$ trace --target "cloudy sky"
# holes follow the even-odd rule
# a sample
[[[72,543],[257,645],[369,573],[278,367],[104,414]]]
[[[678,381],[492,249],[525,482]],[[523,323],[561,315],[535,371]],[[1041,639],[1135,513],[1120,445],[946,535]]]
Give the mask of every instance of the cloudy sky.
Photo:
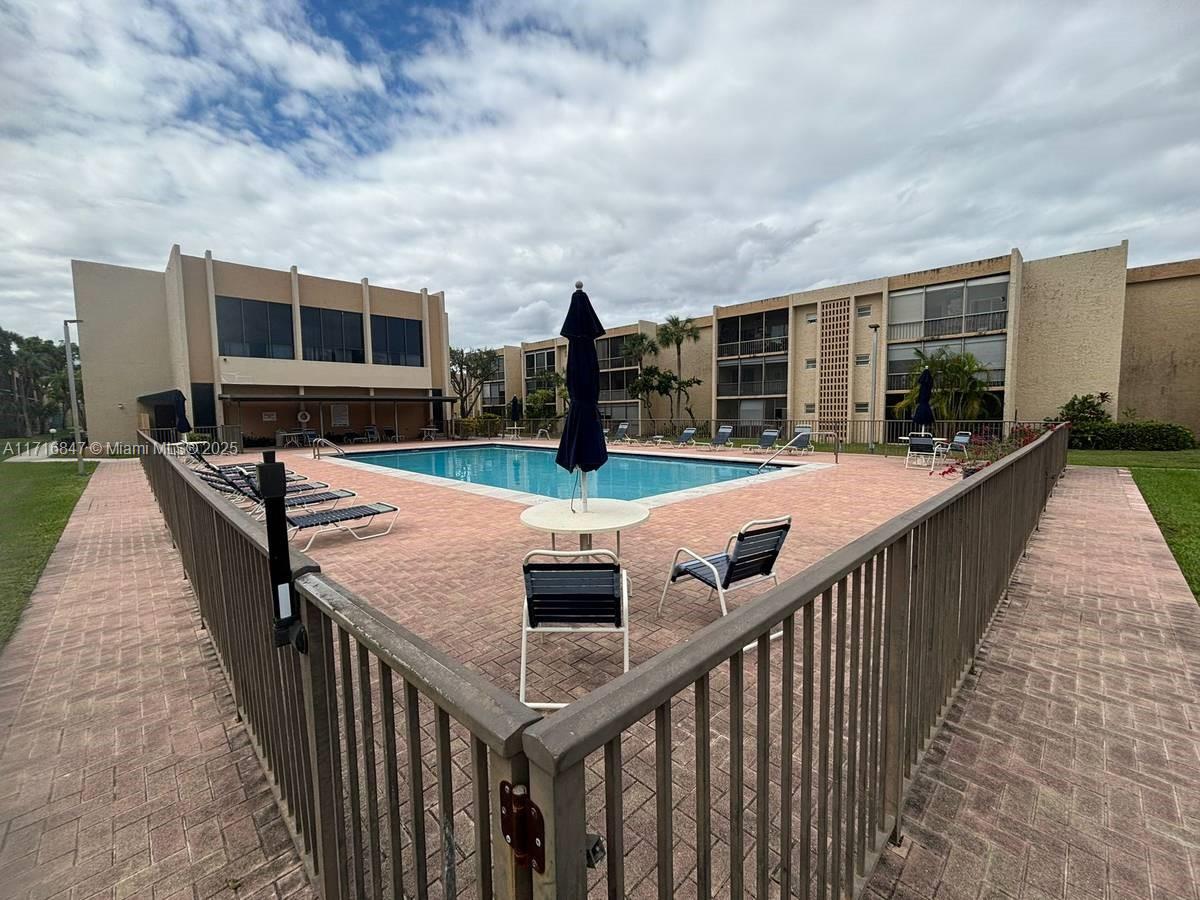
[[[582,277],[606,322],[706,311],[718,304],[999,254],[1017,245],[1030,258],[1130,240],[1132,265],[1200,255],[1200,3],[848,3],[537,0],[439,6],[287,0],[0,0],[0,327],[56,335],[72,309],[69,260],[74,257],[161,269],[174,241],[191,253],[350,279],[447,292],[455,343],[478,345],[538,337],[557,330],[575,278]]]

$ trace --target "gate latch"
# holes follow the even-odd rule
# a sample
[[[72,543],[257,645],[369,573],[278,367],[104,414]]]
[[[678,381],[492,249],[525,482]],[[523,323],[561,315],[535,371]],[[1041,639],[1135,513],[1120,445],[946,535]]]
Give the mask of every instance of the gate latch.
[[[545,872],[545,848],[544,821],[537,805],[530,799],[527,785],[515,785],[503,780],[500,785],[500,818],[502,835],[512,850],[516,864],[523,867],[529,866],[540,875]]]

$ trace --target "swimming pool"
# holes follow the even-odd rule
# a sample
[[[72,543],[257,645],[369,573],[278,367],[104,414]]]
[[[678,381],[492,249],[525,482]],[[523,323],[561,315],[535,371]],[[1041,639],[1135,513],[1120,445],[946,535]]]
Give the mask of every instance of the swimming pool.
[[[386,451],[348,454],[345,459],[375,466],[566,500],[578,494],[577,475],[565,471],[555,464],[555,449],[546,449],[489,444],[485,445],[419,450]],[[758,464],[662,457],[614,452],[600,470],[589,475],[589,496],[628,500],[633,500],[753,477],[759,470]],[[778,466],[768,466],[764,471],[778,471]]]

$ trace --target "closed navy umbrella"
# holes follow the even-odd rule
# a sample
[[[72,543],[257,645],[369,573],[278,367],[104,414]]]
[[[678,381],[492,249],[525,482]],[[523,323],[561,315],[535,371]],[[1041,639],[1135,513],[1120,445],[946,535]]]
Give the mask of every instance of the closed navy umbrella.
[[[918,378],[918,394],[916,406],[913,413],[912,421],[915,426],[930,430],[935,422],[935,416],[930,403],[933,385],[933,377],[927,366]]]
[[[511,400],[509,412],[510,412],[510,418],[514,423],[521,420],[523,413],[523,406],[521,401],[518,397],[514,395]]]
[[[568,356],[566,370],[566,383],[570,404],[556,456],[556,463],[568,471],[580,470],[583,474],[581,484],[582,509],[587,510],[587,473],[599,469],[608,458],[599,411],[599,371],[595,340],[605,332],[580,281],[576,283],[576,289],[571,298],[570,306],[560,334],[568,339]]]

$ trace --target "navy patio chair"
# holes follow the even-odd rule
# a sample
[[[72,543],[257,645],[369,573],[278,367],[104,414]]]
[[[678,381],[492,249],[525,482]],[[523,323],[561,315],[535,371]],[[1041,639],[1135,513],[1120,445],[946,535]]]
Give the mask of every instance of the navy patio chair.
[[[718,450],[726,448],[729,444],[733,429],[733,425],[721,425],[711,441],[707,443],[697,443],[696,446],[711,450]]]
[[[683,546],[676,551],[660,600],[657,613],[661,613],[667,594],[672,585],[682,579],[692,578],[709,587],[709,600],[715,592],[719,600],[722,615],[727,615],[726,593],[768,580],[778,584],[775,565],[790,529],[791,515],[749,522],[729,539],[723,552],[704,556]]]
[[[602,549],[583,551],[534,550],[525,555],[523,562],[525,597],[522,627],[519,690],[519,700],[530,707],[552,709],[565,707],[567,703],[531,702],[526,700],[529,634],[538,633],[618,633],[623,637],[623,671],[629,671],[629,579],[614,552]],[[579,562],[591,558],[593,562]]]
[[[746,448],[749,452],[768,452],[774,449],[780,434],[780,429],[776,428],[768,428],[763,430],[760,435],[758,444],[750,446]]]

